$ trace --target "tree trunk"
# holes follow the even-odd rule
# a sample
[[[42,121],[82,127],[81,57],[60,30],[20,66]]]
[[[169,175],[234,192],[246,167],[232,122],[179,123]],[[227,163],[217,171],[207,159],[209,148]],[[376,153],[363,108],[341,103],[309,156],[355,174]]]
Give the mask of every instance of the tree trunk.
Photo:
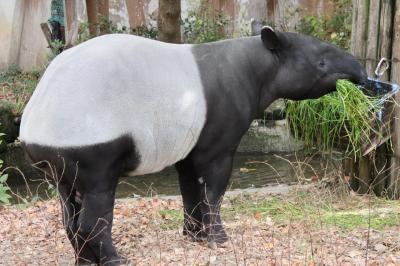
[[[98,3],[98,11],[100,18],[99,16],[99,21],[108,21],[109,17],[109,0],[99,0]],[[105,23],[101,23],[100,26],[100,35],[103,35],[108,33],[106,25],[103,24]]]
[[[86,6],[88,19],[89,29],[90,38],[96,37],[97,35],[97,26],[98,22],[97,17],[97,5],[96,0],[86,0]]]
[[[127,10],[129,19],[129,23],[131,28],[136,28],[140,26],[146,25],[146,18],[144,10],[147,2],[146,0],[128,0],[130,1],[126,1]]]
[[[391,175],[388,186],[389,193],[389,197],[398,199],[400,196],[400,120],[399,122],[400,115],[400,109],[398,105],[394,108],[393,131],[392,139],[393,149],[393,156],[391,162]],[[394,21],[392,51],[392,60],[391,79],[393,83],[400,84],[400,65],[399,61],[400,57],[400,0],[396,1]],[[400,103],[400,92],[395,97],[395,102]]]
[[[76,1],[78,0],[67,0],[69,1],[65,1],[65,31],[65,38],[66,40],[65,45],[65,49],[67,49],[73,46],[73,43],[76,39],[78,35],[79,28],[79,24],[77,20],[76,7]]]
[[[158,40],[171,43],[181,43],[181,32],[180,28],[181,20],[181,0],[159,0],[158,23]]]

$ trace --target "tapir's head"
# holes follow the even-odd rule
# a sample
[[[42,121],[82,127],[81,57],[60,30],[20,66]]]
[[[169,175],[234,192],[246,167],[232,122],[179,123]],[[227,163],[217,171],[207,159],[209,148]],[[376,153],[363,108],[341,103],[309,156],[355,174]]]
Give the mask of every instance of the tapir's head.
[[[261,30],[261,39],[267,51],[272,54],[276,63],[274,78],[269,81],[267,85],[277,97],[298,100],[320,97],[336,89],[336,81],[339,79],[347,79],[357,84],[361,84],[365,83],[367,76],[365,69],[354,56],[332,45],[308,36],[292,33],[285,33],[276,31],[269,27],[263,27]]]

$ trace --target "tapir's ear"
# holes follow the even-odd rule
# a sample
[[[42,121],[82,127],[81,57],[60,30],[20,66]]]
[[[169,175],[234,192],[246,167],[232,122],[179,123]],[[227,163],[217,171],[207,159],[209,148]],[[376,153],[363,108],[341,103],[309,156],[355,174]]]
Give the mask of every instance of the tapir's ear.
[[[251,35],[253,36],[260,35],[261,33],[262,28],[263,26],[262,22],[258,21],[253,18],[251,20]]]
[[[272,28],[268,26],[264,26],[261,31],[261,38],[263,42],[266,47],[267,48],[271,50],[275,50],[279,48],[282,45],[277,32],[275,32]]]

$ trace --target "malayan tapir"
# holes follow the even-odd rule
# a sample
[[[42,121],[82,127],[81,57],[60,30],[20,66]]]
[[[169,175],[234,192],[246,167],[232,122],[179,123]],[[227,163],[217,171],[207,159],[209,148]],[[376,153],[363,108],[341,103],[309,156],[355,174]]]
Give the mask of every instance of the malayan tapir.
[[[21,120],[20,139],[29,157],[48,169],[57,185],[61,199],[64,226],[76,253],[78,265],[90,262],[111,265],[119,264],[121,260],[112,242],[111,232],[115,191],[120,174],[128,173],[132,176],[156,172],[174,164],[178,172],[184,208],[184,226],[183,233],[196,239],[205,238],[213,245],[225,242],[228,238],[221,223],[219,204],[225,192],[232,169],[232,160],[241,139],[254,119],[260,116],[269,104],[279,98],[298,100],[318,97],[335,90],[337,79],[348,79],[356,83],[363,83],[367,77],[364,69],[355,57],[331,45],[304,35],[275,31],[269,27],[264,27],[258,36],[247,37],[197,45],[169,44],[130,35],[115,34],[98,37],[63,52],[48,67],[26,107]]]

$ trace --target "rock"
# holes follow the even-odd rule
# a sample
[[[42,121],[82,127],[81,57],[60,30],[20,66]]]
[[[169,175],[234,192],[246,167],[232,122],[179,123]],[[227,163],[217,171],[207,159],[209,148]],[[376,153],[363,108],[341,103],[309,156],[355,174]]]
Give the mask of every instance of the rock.
[[[384,245],[380,243],[378,243],[378,244],[374,246],[374,249],[379,252],[382,253],[380,252],[385,252],[387,249],[388,248]]]
[[[208,243],[208,247],[213,250],[217,249],[218,247],[216,242],[214,241],[209,241]]]

